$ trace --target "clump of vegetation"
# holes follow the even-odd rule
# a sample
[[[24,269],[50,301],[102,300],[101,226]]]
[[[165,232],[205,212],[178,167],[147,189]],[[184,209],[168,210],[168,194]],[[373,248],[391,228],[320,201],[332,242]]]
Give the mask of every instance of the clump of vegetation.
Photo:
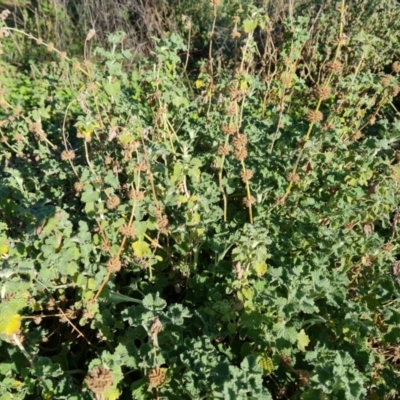
[[[107,46],[92,46],[95,30],[88,30],[80,57],[10,22],[8,11],[1,12],[0,107],[0,254],[3,262],[0,271],[0,393],[3,399],[286,399],[389,399],[398,397],[400,352],[399,305],[400,127],[396,99],[400,91],[400,56],[394,44],[399,40],[399,6],[391,3],[376,17],[367,1],[340,1],[287,8],[272,22],[267,5],[237,2],[224,10],[219,0],[204,2],[206,50],[198,60],[193,59],[195,18],[185,13],[181,32],[154,39],[154,50],[149,57],[140,58],[125,45],[125,32],[109,33]],[[26,41],[42,57],[20,67],[15,61],[16,48]]]

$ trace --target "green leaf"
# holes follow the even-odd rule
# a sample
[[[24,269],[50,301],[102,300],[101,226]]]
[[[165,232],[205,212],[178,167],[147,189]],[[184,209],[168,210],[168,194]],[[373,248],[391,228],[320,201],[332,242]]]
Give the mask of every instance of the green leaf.
[[[150,294],[146,295],[142,302],[142,305],[149,310],[156,312],[162,311],[166,306],[167,304],[165,300],[161,299],[158,294]]]
[[[152,253],[151,249],[148,243],[144,241],[139,239],[132,244],[132,248],[134,252],[135,256],[140,257],[147,257],[151,255]]]
[[[243,21],[243,28],[245,32],[245,33],[249,33],[253,31],[257,26],[257,20],[247,19]]]
[[[306,351],[306,347],[309,345],[310,341],[309,337],[308,336],[305,332],[304,329],[301,329],[299,333],[297,335],[297,345],[300,351]]]

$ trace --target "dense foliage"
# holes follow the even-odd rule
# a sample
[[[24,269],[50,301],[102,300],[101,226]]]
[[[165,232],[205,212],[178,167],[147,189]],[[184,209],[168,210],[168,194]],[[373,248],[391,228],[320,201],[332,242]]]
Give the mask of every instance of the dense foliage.
[[[224,9],[218,0],[204,4],[204,24],[209,41],[201,57],[191,50],[196,18],[185,14],[181,34],[172,33],[154,41],[155,52],[137,62],[137,54],[126,49],[124,32],[108,34],[108,45],[88,50],[95,31],[90,31],[84,42],[82,59],[11,23],[7,12],[1,13],[0,106],[0,290],[0,399],[284,399],[389,399],[398,397],[400,356],[400,273],[398,225],[400,221],[400,121],[395,99],[400,93],[399,5],[390,1],[377,13],[378,1],[333,1],[290,10],[281,23],[273,27],[263,4],[232,2]],[[28,43],[33,48],[29,62],[16,63],[16,53]]]

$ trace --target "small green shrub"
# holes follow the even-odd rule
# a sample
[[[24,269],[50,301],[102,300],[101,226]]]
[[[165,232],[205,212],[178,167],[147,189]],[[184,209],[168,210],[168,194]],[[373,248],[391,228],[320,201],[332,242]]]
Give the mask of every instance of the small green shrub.
[[[398,112],[392,102],[399,92],[400,62],[391,59],[391,71],[383,71],[393,53],[380,53],[383,58],[344,57],[362,32],[343,40],[348,13],[343,2],[335,2],[326,11],[339,39],[327,47],[310,28],[310,16],[290,14],[283,24],[285,38],[271,55],[272,63],[260,57],[258,38],[270,31],[265,9],[253,7],[234,18],[231,28],[236,50],[229,59],[211,57],[219,52],[211,31],[210,56],[193,69],[178,55],[188,48],[188,40],[176,34],[156,41],[155,54],[132,67],[134,55],[123,47],[124,32],[109,35],[109,45],[80,61],[27,32],[4,25],[0,31],[4,50],[12,46],[17,35],[24,35],[56,61],[33,64],[29,75],[4,60],[0,61],[0,163],[0,254],[2,258],[0,318],[1,399],[278,399],[389,399],[398,394],[399,379],[399,221],[400,157]],[[215,1],[210,8],[215,21],[220,10]],[[370,42],[380,52],[380,41]],[[314,39],[313,56],[309,52]]]

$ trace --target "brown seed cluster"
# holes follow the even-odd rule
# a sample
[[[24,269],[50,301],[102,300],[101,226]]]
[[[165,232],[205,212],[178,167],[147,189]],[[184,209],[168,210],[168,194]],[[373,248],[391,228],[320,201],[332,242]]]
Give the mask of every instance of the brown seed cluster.
[[[102,366],[93,368],[91,372],[85,377],[85,382],[88,387],[93,393],[100,394],[104,392],[111,387],[113,380],[112,374],[109,370]]]
[[[0,14],[0,19],[1,21],[5,21],[10,14],[11,12],[7,9],[3,10]]]
[[[145,196],[145,193],[142,191],[132,189],[131,191],[130,189],[128,196],[131,200],[138,201],[143,201]]]
[[[366,254],[361,257],[361,264],[364,266],[371,266],[375,260],[371,255],[367,254]]]
[[[232,32],[231,35],[231,39],[235,40],[240,38],[241,36],[240,32],[235,28]]]
[[[234,102],[240,101],[247,95],[247,91],[245,90],[239,89],[235,86],[230,86],[229,88],[229,92],[231,104]]]
[[[134,238],[136,235],[136,230],[134,226],[126,224],[122,224],[124,225],[120,226],[119,231],[122,235],[128,238]]]
[[[64,150],[61,154],[61,159],[64,161],[70,161],[74,160],[76,155],[74,151],[72,150]]]
[[[111,196],[107,201],[107,208],[111,210],[117,208],[120,204],[120,198],[117,196]]]
[[[400,71],[400,63],[399,61],[395,61],[392,65],[392,71],[395,73],[399,73]]]
[[[341,62],[337,61],[332,61],[327,63],[325,68],[326,68],[327,71],[332,73],[339,74],[342,70],[343,66]]]
[[[231,149],[229,145],[222,145],[218,147],[218,154],[222,156],[226,156],[230,154]]]
[[[390,95],[393,97],[397,97],[400,92],[400,87],[396,85],[394,86],[390,89]]]
[[[390,75],[384,75],[381,80],[381,83],[383,87],[389,87],[391,84],[393,77]]]
[[[361,132],[362,131],[357,130],[359,131],[357,131],[352,135],[351,139],[352,141],[356,141],[360,139],[362,135]]]
[[[331,94],[331,88],[328,86],[320,85],[315,88],[315,92],[316,96],[319,100],[325,100],[329,98]]]
[[[236,102],[235,101],[231,101],[228,106],[226,111],[228,116],[235,116],[238,111],[238,106]]]
[[[107,263],[106,267],[108,272],[112,273],[116,273],[120,271],[122,266],[121,262],[118,257],[112,257]]]
[[[286,175],[286,179],[290,182],[294,182],[292,183],[296,184],[300,182],[300,176],[296,173],[291,172]]]
[[[245,171],[241,171],[240,175],[243,183],[246,183],[250,181],[253,176],[253,172],[251,170],[247,170]]]
[[[248,153],[246,147],[248,140],[246,135],[240,133],[235,135],[233,139],[234,153],[235,158],[239,161],[243,161],[248,157]]]
[[[243,161],[248,157],[248,153],[246,148],[244,147],[242,148],[235,148],[234,153],[235,158],[239,161]]]
[[[34,133],[35,137],[40,141],[44,141],[47,137],[47,136],[42,127],[41,121],[39,120],[37,121],[29,124],[29,131],[33,133]]]
[[[315,123],[321,122],[323,119],[323,115],[321,111],[317,110],[313,110],[307,113],[307,119],[309,122],[314,124]]]
[[[163,215],[163,209],[161,206],[157,206],[154,211],[154,215],[155,215],[157,219],[157,223],[159,230],[161,234],[168,234],[170,231],[170,227],[169,223],[168,218],[164,213]]]
[[[256,199],[252,196],[249,197],[251,198],[243,198],[243,204],[248,208],[252,207],[250,206],[256,203]]]
[[[135,166],[135,168],[134,166],[135,171],[141,172],[145,172],[147,170],[147,166],[145,162],[138,162]]]
[[[148,375],[149,383],[150,381],[149,390],[153,388],[157,388],[162,386],[166,380],[166,374],[164,370],[163,370],[158,366],[149,371]]]
[[[83,183],[79,182],[75,182],[74,185],[74,189],[76,194],[78,194],[82,192],[84,187]]]
[[[101,250],[107,253],[108,252],[110,251],[110,246],[109,242],[102,242],[101,246],[100,247]]]
[[[238,129],[237,125],[233,124],[223,124],[221,130],[222,128],[222,132],[227,135],[235,135],[233,134],[237,133]]]

